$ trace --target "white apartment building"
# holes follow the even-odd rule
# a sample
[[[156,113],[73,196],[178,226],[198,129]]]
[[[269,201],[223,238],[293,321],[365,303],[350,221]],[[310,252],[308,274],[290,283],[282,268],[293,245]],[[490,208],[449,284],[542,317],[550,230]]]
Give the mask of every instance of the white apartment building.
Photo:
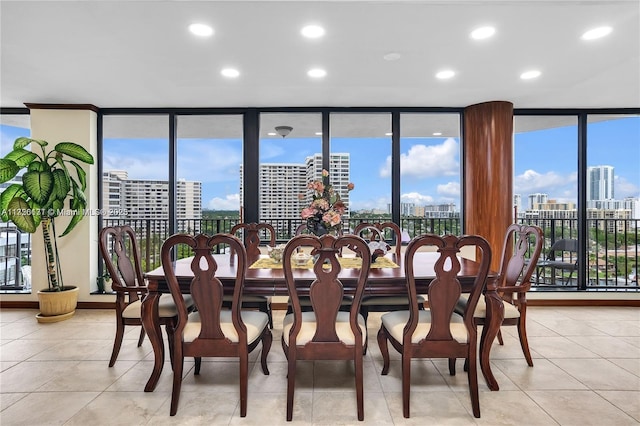
[[[261,221],[266,221],[275,225],[278,220],[296,219],[301,221],[300,214],[303,208],[309,205],[312,199],[312,192],[306,188],[308,183],[322,178],[322,154],[316,154],[306,158],[304,163],[261,163],[259,170],[259,216]],[[330,183],[339,194],[347,209],[344,217],[349,217],[349,192],[346,187],[350,181],[350,153],[335,153],[330,155]],[[240,167],[240,204],[243,205],[243,190],[242,167]]]
[[[588,167],[587,172],[587,201],[602,200],[614,200],[614,167],[606,165],[601,165],[599,166]]]
[[[536,210],[540,208],[539,205],[542,204],[546,204],[548,201],[548,195],[544,193],[536,193],[532,194],[528,194],[528,210]]]
[[[127,171],[108,171],[103,173],[103,207],[105,218],[150,219],[168,219],[169,193],[168,181],[160,180],[128,179]],[[201,182],[194,181],[178,180],[177,185],[176,207],[178,219],[200,219],[202,214],[202,195]]]
[[[304,164],[278,163],[273,163],[269,164],[261,164],[259,171],[259,214],[260,220],[272,223],[279,219],[286,219],[299,218],[303,202],[299,198],[299,194],[306,195],[306,169]]]

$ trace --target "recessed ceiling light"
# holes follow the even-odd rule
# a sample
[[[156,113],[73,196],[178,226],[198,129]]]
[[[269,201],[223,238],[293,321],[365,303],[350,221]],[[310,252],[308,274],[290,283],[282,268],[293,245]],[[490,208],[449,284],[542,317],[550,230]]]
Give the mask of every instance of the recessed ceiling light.
[[[303,27],[301,31],[301,33],[304,37],[311,38],[319,38],[323,36],[324,36],[325,32],[324,28],[317,25],[308,25],[304,27]]]
[[[270,136],[276,136],[276,133],[274,132],[268,132],[267,135]]]
[[[612,28],[608,26],[603,26],[601,27],[595,28],[585,32],[581,37],[584,40],[592,40],[604,37],[611,33],[612,32]]]
[[[319,135],[318,136],[322,135],[322,132],[315,132],[315,135]]]
[[[400,59],[401,55],[399,53],[395,52],[391,52],[391,53],[386,54],[382,57],[386,60],[389,61],[395,61],[399,59]]]
[[[540,76],[541,74],[542,73],[538,70],[531,70],[529,71],[523,72],[520,76],[521,79],[526,80],[530,79],[534,79]]]
[[[474,39],[479,40],[489,38],[495,34],[495,28],[490,26],[484,26],[486,27],[481,27],[474,30],[470,33],[470,37]]]
[[[436,78],[441,79],[447,79],[451,78],[455,76],[455,72],[452,70],[441,70],[443,71],[439,71],[436,75]]]
[[[204,37],[209,36],[211,36],[214,32],[212,27],[206,24],[194,23],[189,26],[189,30],[195,35]]]
[[[232,78],[237,78],[240,74],[240,73],[237,69],[231,68],[226,68],[221,70],[221,75],[225,77]]]
[[[435,132],[431,135],[436,136],[440,136],[443,134],[440,132]]]
[[[327,72],[323,69],[316,68],[314,69],[310,69],[307,73],[308,76],[314,78],[321,78],[326,76]]]
[[[389,132],[385,133],[385,136],[391,136],[394,134],[392,132]]]

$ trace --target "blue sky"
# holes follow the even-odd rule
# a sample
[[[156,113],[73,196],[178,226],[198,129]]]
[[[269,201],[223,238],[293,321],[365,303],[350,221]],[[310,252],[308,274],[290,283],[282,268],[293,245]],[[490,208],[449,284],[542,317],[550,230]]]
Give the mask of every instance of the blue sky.
[[[524,204],[529,193],[542,192],[559,201],[576,201],[577,131],[576,126],[571,126],[515,134],[514,192],[522,195]],[[457,138],[401,138],[402,202],[414,202],[419,205],[452,202],[459,206],[460,188],[460,144]],[[203,208],[236,209],[239,203],[239,166],[242,160],[241,142],[237,139],[180,139],[178,149],[178,176],[183,179],[201,181],[203,189]],[[616,198],[640,197],[640,116],[588,124],[588,165],[614,165]],[[351,152],[351,181],[356,185],[350,196],[353,210],[377,208],[384,209],[390,200],[391,187],[390,170],[390,137],[378,138],[337,138],[332,140],[332,152]],[[167,180],[168,176],[168,141],[160,139],[121,139],[105,141],[104,170],[127,170],[130,178]],[[320,137],[307,139],[262,139],[260,161],[267,163],[303,163],[306,156],[320,152]],[[24,129],[1,125],[1,152],[4,156],[17,136],[24,135]]]

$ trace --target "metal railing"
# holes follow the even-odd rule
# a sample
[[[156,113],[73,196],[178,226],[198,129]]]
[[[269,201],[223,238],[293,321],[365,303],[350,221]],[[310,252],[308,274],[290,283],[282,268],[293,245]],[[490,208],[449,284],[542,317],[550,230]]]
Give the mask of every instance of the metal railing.
[[[578,272],[538,268],[532,278],[532,287],[538,290],[557,290],[574,291],[579,290],[636,291],[640,289],[638,275],[640,271],[640,219],[590,219],[588,223],[587,252],[583,260],[585,282],[578,282]],[[0,227],[0,292],[24,291],[24,281],[21,275],[22,266],[31,264],[31,235],[19,233],[11,224],[2,223]],[[133,227],[139,237],[139,244],[144,270],[148,271],[160,266],[160,250],[163,241],[169,237],[168,220],[154,219],[105,219],[103,226],[128,225]],[[403,243],[407,243],[411,238],[425,233],[446,234],[460,234],[460,222],[458,218],[420,218],[402,217],[400,226],[403,231]],[[553,243],[560,238],[578,239],[577,219],[520,219],[520,223],[536,225],[543,229],[545,240],[540,259],[544,259]],[[237,216],[220,219],[181,219],[177,221],[177,232],[214,234],[221,232],[230,232],[231,228],[241,220]],[[297,227],[302,223],[302,219],[280,219],[269,221],[276,230],[278,243],[284,243],[294,235]],[[390,218],[372,217],[345,218],[344,228],[346,233],[362,222],[372,223],[390,220]],[[565,253],[561,260],[565,262],[576,262],[578,253]]]
[[[640,268],[640,219],[594,219],[588,221],[588,251],[585,257],[588,261],[585,274],[587,283],[580,285],[577,271],[572,274],[568,271],[539,268],[532,277],[532,287],[541,290],[613,290],[622,291],[639,289],[637,273]],[[105,219],[104,226],[127,224],[132,226],[140,237],[140,244],[145,271],[160,266],[160,248],[163,242],[168,236],[168,221],[151,219],[139,220],[117,219]],[[416,218],[402,217],[403,243],[414,237],[425,233],[446,234],[460,234],[460,222],[458,218]],[[522,219],[518,222],[540,226],[543,230],[545,239],[541,260],[545,257],[551,245],[560,238],[577,239],[577,219]],[[208,233],[229,232],[232,227],[239,222],[239,218],[225,218],[223,219],[183,219],[177,221],[177,232],[193,233],[202,232]],[[295,229],[302,223],[302,219],[280,219],[267,221],[276,229],[278,243],[284,243],[295,234]],[[366,222],[370,223],[390,220],[390,218],[371,217],[345,218],[344,227],[345,231],[354,229],[359,223]],[[566,262],[576,262],[577,253],[565,253],[562,260]]]
[[[23,274],[23,270],[25,266],[30,265],[31,249],[31,234],[23,233],[12,224],[4,222],[0,224],[0,292],[26,292],[30,291],[30,281]]]

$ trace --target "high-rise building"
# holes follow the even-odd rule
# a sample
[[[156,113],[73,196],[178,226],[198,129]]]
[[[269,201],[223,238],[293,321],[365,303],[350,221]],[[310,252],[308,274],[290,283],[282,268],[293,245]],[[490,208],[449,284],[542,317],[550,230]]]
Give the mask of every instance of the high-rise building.
[[[614,167],[605,165],[588,167],[587,172],[587,201],[604,200],[610,200],[614,199]]]
[[[518,215],[520,215],[522,210],[522,198],[520,194],[514,194],[513,197],[513,206],[515,209]]]
[[[162,180],[128,179],[127,171],[108,171],[103,173],[103,209],[106,217],[115,218],[142,219],[168,219],[169,193],[168,181]],[[200,219],[202,212],[202,204],[201,182],[180,180],[177,183],[176,206],[176,215],[178,219]]]
[[[322,154],[315,154],[306,158],[304,163],[261,163],[259,170],[259,216],[261,221],[268,221],[275,224],[277,219],[301,219],[300,214],[303,208],[310,204],[312,200],[312,192],[307,189],[307,183],[316,180],[322,180]],[[350,181],[350,153],[335,153],[330,155],[329,177],[330,183],[339,194],[346,207],[345,217],[349,217],[349,193],[347,186]],[[241,169],[241,186],[240,191],[242,204],[243,200],[242,167]]]
[[[265,163],[260,165],[259,172],[259,213],[260,221],[264,221],[272,223],[279,219],[284,219],[299,218],[302,207],[299,195],[306,195],[306,169],[304,164]]]
[[[536,193],[532,194],[528,194],[528,210],[538,210],[540,204],[544,204],[548,202],[548,194],[540,193]]]

